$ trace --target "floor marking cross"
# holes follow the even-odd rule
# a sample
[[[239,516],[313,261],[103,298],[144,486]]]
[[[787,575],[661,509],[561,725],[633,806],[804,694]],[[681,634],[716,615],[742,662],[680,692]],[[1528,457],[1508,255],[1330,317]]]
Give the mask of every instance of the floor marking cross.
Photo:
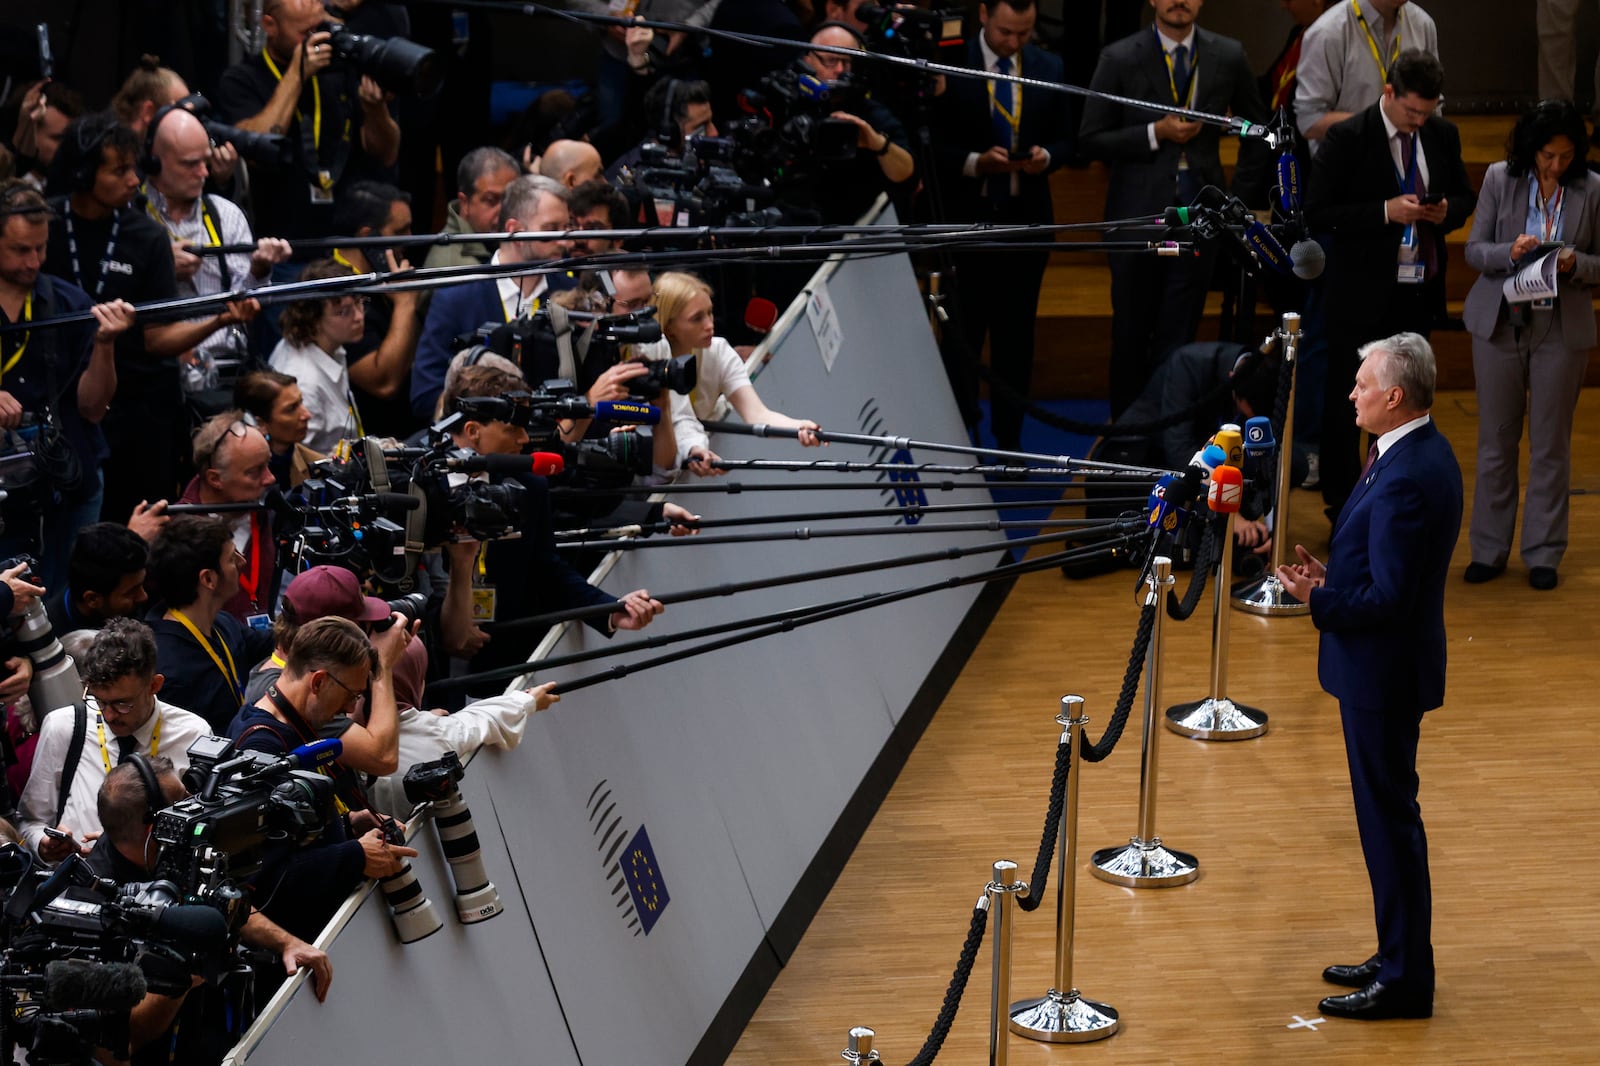
[[[1297,1015],[1293,1015],[1294,1022],[1287,1025],[1286,1028],[1295,1029],[1309,1029],[1315,1032],[1319,1024],[1325,1023],[1325,1019],[1319,1017],[1309,1020],[1304,1019]]]

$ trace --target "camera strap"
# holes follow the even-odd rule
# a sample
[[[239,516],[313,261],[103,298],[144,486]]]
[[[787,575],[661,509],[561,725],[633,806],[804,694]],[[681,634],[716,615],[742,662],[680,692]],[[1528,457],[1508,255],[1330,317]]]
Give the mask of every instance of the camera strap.
[[[570,317],[566,309],[552,301],[545,310],[548,315],[555,339],[558,355],[558,370],[557,377],[571,381],[577,381],[577,366],[572,338],[573,330]]]
[[[371,803],[360,783],[359,776],[339,760],[334,760],[330,765],[318,769],[335,782],[336,799],[345,809],[340,814],[357,809],[371,809]],[[319,740],[318,734],[304,719],[289,699],[280,692],[275,682],[268,687],[266,696],[288,725],[299,737],[305,745]],[[329,773],[329,767],[336,768],[337,772]],[[343,796],[336,795],[342,790],[348,794]]]
[[[53,822],[56,826],[61,824],[76,774],[76,769],[86,743],[87,731],[87,705],[83,700],[74,705],[74,722],[73,733],[67,750],[58,791],[58,804]]]
[[[344,120],[333,159],[324,167],[321,153],[323,114],[320,75],[302,80],[301,95],[304,91],[304,81],[309,80],[312,88],[313,108],[310,124],[306,122],[297,102],[295,113],[299,125],[304,155],[304,165],[315,186],[326,196],[331,198],[334,186],[342,175],[348,161],[350,149],[350,120]],[[281,82],[283,75],[267,48],[263,47],[261,55],[275,81]]]

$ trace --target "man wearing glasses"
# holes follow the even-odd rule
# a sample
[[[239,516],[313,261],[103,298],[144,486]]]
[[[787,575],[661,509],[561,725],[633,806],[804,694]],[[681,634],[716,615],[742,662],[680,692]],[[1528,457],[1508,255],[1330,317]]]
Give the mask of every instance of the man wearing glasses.
[[[151,629],[128,617],[107,620],[78,666],[86,684],[83,704],[50,712],[42,724],[31,773],[18,804],[18,825],[27,845],[52,864],[87,848],[102,831],[96,804],[99,787],[111,769],[136,753],[170,758],[180,770],[187,767],[189,744],[212,731],[203,718],[157,698],[165,679],[158,671],[158,649]]]
[[[198,472],[186,487],[179,502],[186,504],[247,504],[260,502],[276,480],[270,469],[271,448],[262,432],[246,422],[241,411],[228,411],[209,419],[194,435],[193,458]],[[276,538],[271,518],[264,509],[226,515],[234,546],[241,559],[235,588],[224,601],[222,611],[260,631],[267,630],[281,575],[276,564]]]

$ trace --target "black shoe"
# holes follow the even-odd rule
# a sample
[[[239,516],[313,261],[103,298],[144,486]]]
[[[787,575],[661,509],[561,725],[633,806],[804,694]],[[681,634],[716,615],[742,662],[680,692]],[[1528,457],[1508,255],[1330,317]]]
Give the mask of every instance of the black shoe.
[[[1332,984],[1359,989],[1364,987],[1376,979],[1382,965],[1382,958],[1375,954],[1360,965],[1333,965],[1326,968],[1322,975],[1324,980]]]
[[[1501,575],[1505,569],[1504,565],[1495,566],[1476,562],[1470,562],[1464,573],[1464,581],[1471,584],[1480,584],[1491,580]]]
[[[1558,582],[1558,573],[1554,567],[1541,567],[1532,567],[1529,572],[1529,585],[1536,590],[1546,591],[1556,589]]]
[[[1324,998],[1319,1004],[1319,1010],[1326,1015],[1363,1020],[1382,1020],[1398,1018],[1427,1018],[1432,1016],[1432,994],[1420,995],[1374,981],[1359,990],[1345,995]]]

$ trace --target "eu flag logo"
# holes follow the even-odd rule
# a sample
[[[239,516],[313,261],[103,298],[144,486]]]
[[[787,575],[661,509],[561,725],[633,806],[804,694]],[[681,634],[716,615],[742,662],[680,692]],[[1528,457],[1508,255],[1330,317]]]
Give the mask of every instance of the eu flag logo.
[[[621,860],[629,893],[643,932],[648,935],[670,900],[663,878],[646,829],[642,824],[627,845]]]

